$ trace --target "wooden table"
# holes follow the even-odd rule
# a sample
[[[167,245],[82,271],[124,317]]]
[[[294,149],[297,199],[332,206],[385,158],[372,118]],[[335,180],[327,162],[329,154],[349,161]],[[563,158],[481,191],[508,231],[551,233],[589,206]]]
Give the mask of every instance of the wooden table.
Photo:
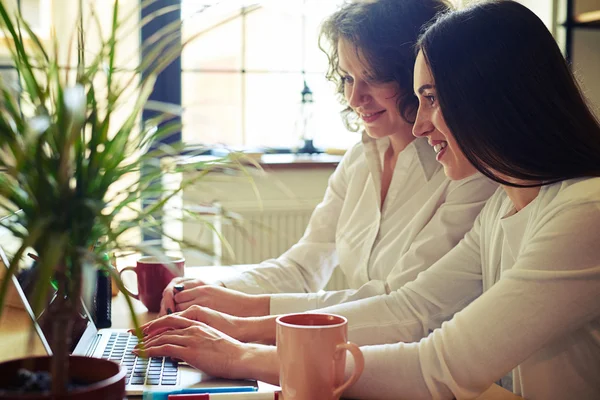
[[[129,328],[133,326],[131,315],[128,308],[124,294],[120,293],[113,298],[112,307],[112,316],[113,328]],[[476,400],[523,400],[523,398],[514,394],[499,386],[494,384],[485,392],[479,396]],[[142,324],[156,318],[156,314],[148,312],[146,308],[137,300],[132,300],[134,304],[134,310],[140,324]],[[274,391],[279,389],[278,387],[259,381],[259,390],[263,391]]]

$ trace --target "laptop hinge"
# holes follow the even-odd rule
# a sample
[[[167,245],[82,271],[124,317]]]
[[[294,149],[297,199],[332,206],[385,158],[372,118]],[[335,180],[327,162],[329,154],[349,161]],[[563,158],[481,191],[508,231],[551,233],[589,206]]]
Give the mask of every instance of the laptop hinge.
[[[102,335],[100,334],[96,334],[96,336],[93,341],[89,347],[86,355],[87,357],[91,357],[94,353],[98,345]]]

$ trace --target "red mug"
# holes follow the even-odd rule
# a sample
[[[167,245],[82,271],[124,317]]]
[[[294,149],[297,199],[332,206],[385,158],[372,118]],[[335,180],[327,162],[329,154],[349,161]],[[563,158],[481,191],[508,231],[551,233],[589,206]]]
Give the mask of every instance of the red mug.
[[[125,292],[129,295],[141,301],[147,308],[151,312],[159,312],[163,291],[173,278],[184,276],[184,259],[180,257],[163,256],[163,257],[146,256],[139,259],[136,264],[136,267],[126,267],[119,272],[120,276],[124,271],[132,271],[136,273],[138,284],[138,293],[133,293],[125,287]]]

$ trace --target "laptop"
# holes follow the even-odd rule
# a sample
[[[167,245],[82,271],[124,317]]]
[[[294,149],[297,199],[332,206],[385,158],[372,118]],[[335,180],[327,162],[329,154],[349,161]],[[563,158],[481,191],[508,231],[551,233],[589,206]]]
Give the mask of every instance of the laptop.
[[[127,370],[126,393],[129,396],[143,395],[144,390],[176,390],[191,387],[222,387],[253,386],[258,388],[258,383],[254,380],[229,380],[212,377],[182,362],[176,362],[166,357],[161,357],[146,359],[135,356],[131,351],[139,340],[124,329],[97,329],[86,306],[82,302],[81,313],[81,322],[74,324],[72,354],[106,359],[118,363]],[[43,322],[44,312],[36,318],[33,313],[22,284],[13,275],[5,310],[0,325],[0,335],[4,338],[0,343],[0,353],[4,351],[8,343],[13,350],[8,359],[37,355],[52,355],[48,330]],[[20,246],[21,239],[14,236],[11,231],[1,226],[3,219],[16,216],[12,215],[0,218],[0,261],[6,268],[1,266],[0,279],[4,276],[13,255]],[[22,335],[24,331],[29,330],[33,322],[33,343],[25,340],[30,335]],[[10,337],[19,338],[23,343],[7,341]],[[24,269],[32,267],[27,265],[30,260],[22,260]],[[22,348],[21,354],[14,352],[16,348]],[[19,335],[15,331],[15,327],[19,328]]]

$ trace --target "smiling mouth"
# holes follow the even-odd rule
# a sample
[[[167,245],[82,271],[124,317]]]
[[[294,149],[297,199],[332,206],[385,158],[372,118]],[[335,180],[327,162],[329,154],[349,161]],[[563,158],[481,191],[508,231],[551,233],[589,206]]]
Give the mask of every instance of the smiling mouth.
[[[439,154],[443,149],[447,147],[447,142],[441,142],[433,146],[433,148],[436,154]]]
[[[372,122],[379,118],[379,116],[383,114],[386,111],[384,110],[380,111],[371,113],[361,113],[360,116],[363,121],[368,122],[366,123]]]

